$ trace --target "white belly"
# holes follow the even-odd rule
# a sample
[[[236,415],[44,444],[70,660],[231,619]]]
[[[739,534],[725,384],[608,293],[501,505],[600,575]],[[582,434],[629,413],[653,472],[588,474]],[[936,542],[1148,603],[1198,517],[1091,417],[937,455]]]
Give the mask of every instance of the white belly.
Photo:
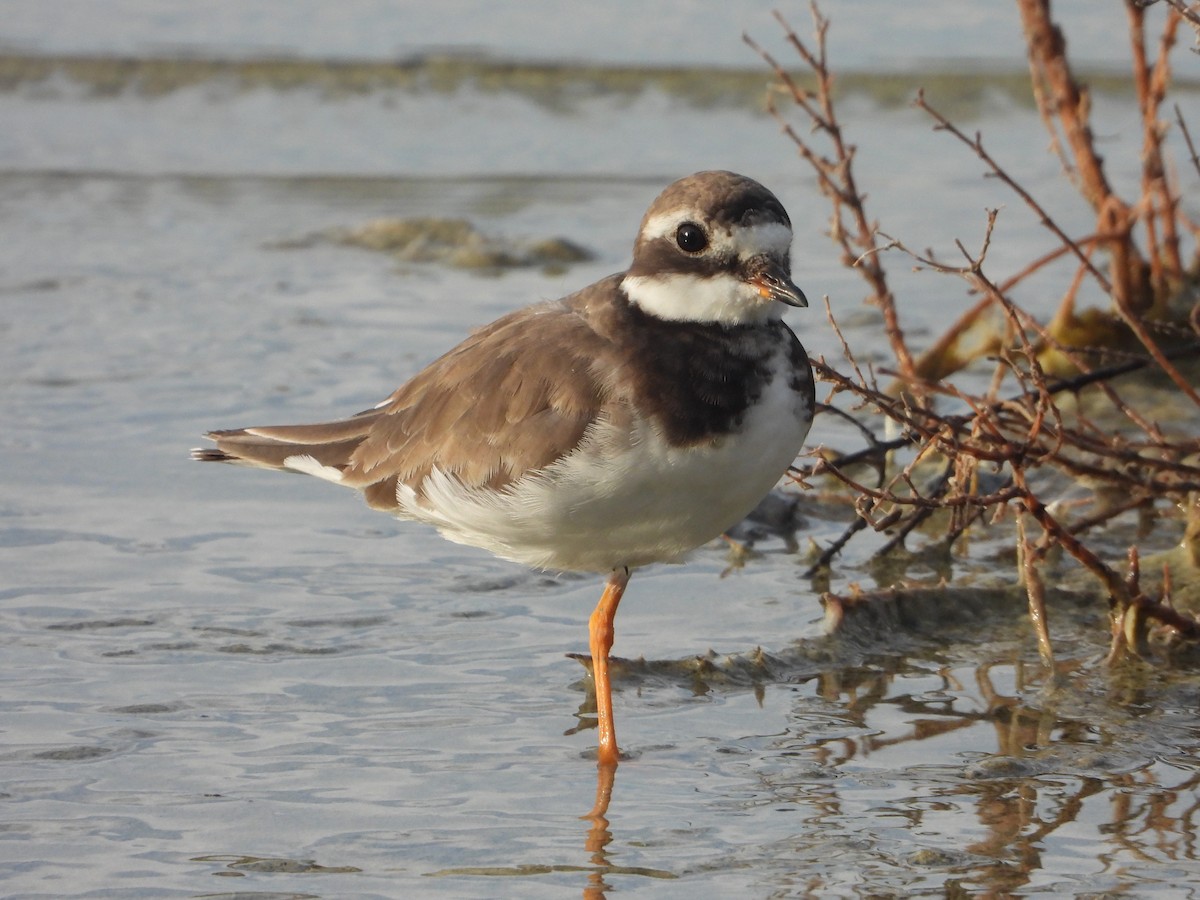
[[[757,404],[748,411],[741,430],[691,448],[672,448],[646,421],[636,421],[632,432],[599,423],[578,450],[551,466],[518,481],[499,492],[466,488],[456,479],[436,471],[423,483],[424,500],[402,494],[403,515],[433,524],[450,540],[484,548],[496,555],[537,568],[572,571],[601,571],[677,560],[695,548],[715,538],[742,519],[779,480],[800,451],[811,420],[808,398],[792,390],[781,366]]]

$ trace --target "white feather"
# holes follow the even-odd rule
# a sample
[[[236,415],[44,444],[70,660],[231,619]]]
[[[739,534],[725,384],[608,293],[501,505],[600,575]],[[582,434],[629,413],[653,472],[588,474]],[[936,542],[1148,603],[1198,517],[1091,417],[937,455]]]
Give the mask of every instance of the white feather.
[[[622,285],[631,301],[645,311],[663,320],[706,322],[734,325],[748,324],[781,318],[784,305],[773,299],[763,297],[758,288],[726,273],[702,277],[685,273],[672,273],[663,275],[627,276],[622,280]]]
[[[297,454],[285,458],[283,462],[284,467],[294,471],[337,483],[342,481],[342,470],[320,464],[313,456],[305,454],[301,455]]]

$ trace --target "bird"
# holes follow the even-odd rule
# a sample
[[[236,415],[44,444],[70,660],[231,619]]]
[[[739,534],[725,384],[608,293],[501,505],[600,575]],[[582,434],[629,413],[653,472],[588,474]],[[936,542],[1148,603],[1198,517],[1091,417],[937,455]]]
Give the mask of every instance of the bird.
[[[614,769],[619,761],[609,671],[615,616],[633,570],[655,563],[676,562],[737,524],[773,489],[801,451],[815,412],[814,382],[806,350],[781,317],[785,308],[809,305],[791,274],[792,221],[775,194],[749,177],[726,171],[701,171],[669,184],[650,205],[641,222],[629,267],[557,300],[537,302],[477,329],[378,404],[353,416],[315,424],[260,426],[207,432],[215,447],[192,450],[192,458],[304,473],[362,492],[368,506],[435,527],[445,538],[539,570],[599,573],[608,577],[588,624],[597,717],[597,765]]]

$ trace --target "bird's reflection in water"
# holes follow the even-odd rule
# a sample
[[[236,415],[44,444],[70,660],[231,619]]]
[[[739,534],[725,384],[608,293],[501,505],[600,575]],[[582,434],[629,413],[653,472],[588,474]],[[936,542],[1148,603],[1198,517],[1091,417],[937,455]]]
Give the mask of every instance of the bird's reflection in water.
[[[588,874],[583,893],[584,900],[600,900],[606,896],[606,892],[611,886],[603,879],[611,866],[606,849],[613,839],[607,814],[615,783],[616,765],[599,764],[597,770],[597,786],[594,804],[590,812],[581,818],[590,821],[585,847],[593,870]]]
[[[584,845],[588,864],[547,864],[537,863],[500,866],[457,867],[426,873],[429,877],[490,877],[535,876],[553,873],[572,873],[584,875],[583,897],[589,900],[602,900],[614,886],[606,880],[608,876],[631,876],[671,881],[679,876],[667,870],[641,866],[625,866],[613,864],[608,849],[614,839],[607,816],[614,789],[617,766],[613,764],[599,764],[597,768],[597,781],[595,799],[591,810],[579,819],[588,823]]]
[[[587,876],[583,891],[584,900],[602,900],[613,887],[605,878],[611,875],[629,875],[647,878],[670,880],[678,876],[667,870],[641,866],[624,866],[614,863],[609,853],[609,847],[614,841],[608,816],[616,782],[618,764],[598,759],[595,797],[590,811],[579,818],[589,823],[584,846],[588,855]],[[597,727],[595,695],[590,677],[586,682],[587,695],[576,714],[579,723],[565,733],[569,735]],[[577,657],[591,672],[588,657]],[[618,660],[618,666],[623,668],[628,661]]]

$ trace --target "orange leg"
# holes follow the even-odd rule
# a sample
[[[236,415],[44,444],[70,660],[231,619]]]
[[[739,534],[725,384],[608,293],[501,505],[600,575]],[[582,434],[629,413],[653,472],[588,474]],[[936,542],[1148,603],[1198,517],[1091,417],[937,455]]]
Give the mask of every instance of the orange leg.
[[[607,580],[603,594],[589,621],[589,639],[597,707],[599,739],[598,748],[598,764],[602,767],[615,767],[620,759],[616,740],[608,666],[610,653],[614,638],[614,617],[630,576],[628,568],[621,568],[613,571]]]

